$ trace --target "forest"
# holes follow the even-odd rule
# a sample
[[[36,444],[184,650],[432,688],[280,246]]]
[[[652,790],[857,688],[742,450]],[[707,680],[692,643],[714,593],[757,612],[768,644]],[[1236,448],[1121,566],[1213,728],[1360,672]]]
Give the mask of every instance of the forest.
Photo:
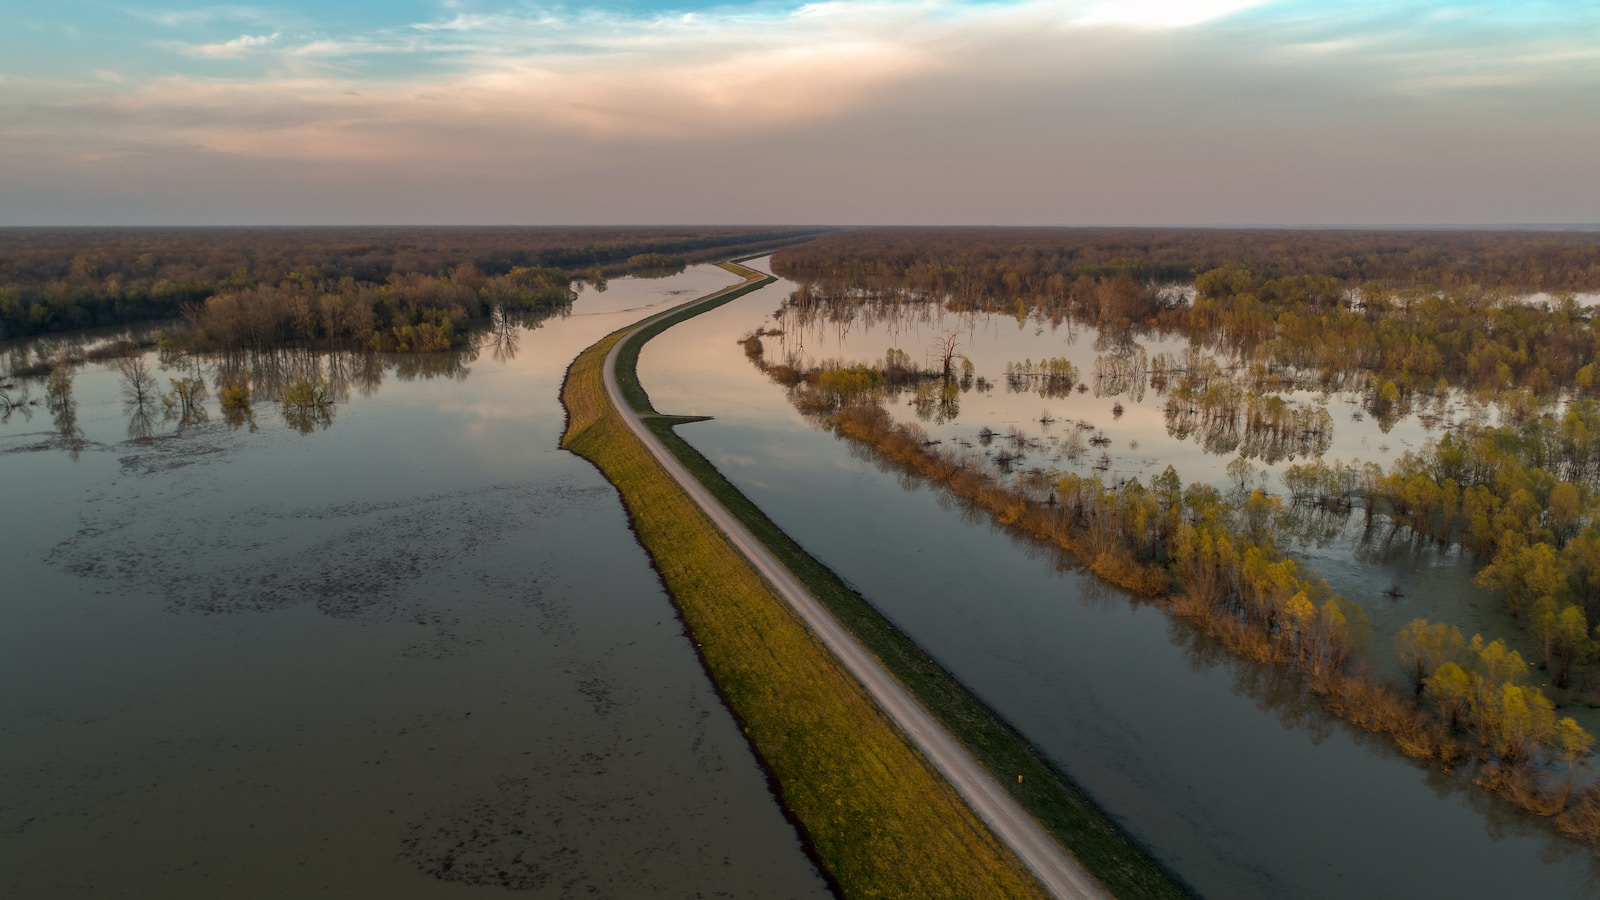
[[[1016,298],[1063,298],[1080,276],[1099,282],[1124,274],[1137,283],[1192,282],[1200,273],[1230,265],[1243,266],[1266,280],[1298,276],[1350,288],[1376,282],[1392,288],[1494,286],[1529,292],[1586,291],[1600,284],[1600,232],[1448,230],[1444,231],[1077,228],[873,228],[832,233],[774,255],[776,273],[798,282],[834,281],[879,291],[936,294],[960,303],[1007,303]]]
[[[1600,324],[1583,310],[1573,294],[1600,289],[1600,233],[1388,232],[1152,232],[1140,243],[1128,232],[988,230],[971,234],[941,230],[921,233],[867,231],[832,235],[775,254],[774,269],[803,285],[808,301],[941,302],[951,309],[1039,315],[1056,325],[1072,320],[1115,332],[1131,329],[1182,335],[1201,347],[1214,347],[1257,367],[1275,381],[1331,388],[1358,373],[1369,382],[1373,415],[1392,417],[1410,409],[1414,400],[1457,386],[1489,399],[1520,390],[1544,400],[1567,388],[1593,395],[1600,390],[1600,367],[1595,366]],[[1537,305],[1523,302],[1529,291],[1554,292]]]
[[[1600,700],[1600,385],[1600,323],[1576,295],[1600,290],[1600,234],[1457,232],[1167,232],[989,229],[965,231],[877,230],[830,235],[775,255],[774,269],[799,283],[788,306],[838,320],[882,318],[884,308],[924,304],[1097,328],[1095,372],[1077,372],[1066,359],[1022,360],[1006,367],[1006,389],[1045,397],[1094,388],[1098,397],[1155,390],[1164,398],[1169,435],[1200,436],[1208,452],[1231,456],[1228,488],[1182,481],[1171,466],[1148,483],[1008,464],[1013,454],[941,445],[914,422],[898,422],[885,405],[903,394],[924,421],[941,422],[937,401],[924,415],[924,394],[953,409],[986,379],[939,364],[936,345],[920,370],[897,348],[875,361],[767,361],[761,332],[744,342],[747,356],[790,392],[796,407],[896,472],[928,481],[1023,539],[1056,546],[1102,578],[1164,606],[1240,656],[1294,670],[1327,708],[1361,728],[1388,735],[1407,754],[1470,770],[1476,782],[1589,844],[1600,842],[1600,794],[1588,763],[1594,739],[1560,708]],[[1355,516],[1370,541],[1408,540],[1458,550],[1474,559],[1477,583],[1502,598],[1508,635],[1465,635],[1451,623],[1418,618],[1375,647],[1362,608],[1339,597],[1292,552],[1296,542],[1339,531]],[[1497,410],[1497,423],[1478,416],[1401,455],[1391,466],[1323,459],[1334,423],[1324,407],[1291,405],[1282,392],[1354,392],[1385,431],[1401,416],[1458,396]],[[1255,478],[1250,460],[1302,459],[1283,470],[1283,495]],[[1398,660],[1410,677],[1403,684],[1373,675],[1372,653]],[[1139,337],[1186,337],[1186,352],[1146,354]],[[977,436],[1025,446],[1024,434]]]
[[[323,286],[316,293],[348,295],[350,284],[373,291],[398,280],[445,279],[465,265],[487,279],[510,274],[514,269],[561,270],[573,278],[601,280],[610,275],[759,251],[820,232],[815,228],[683,227],[580,228],[469,228],[373,227],[369,228],[94,228],[0,229],[0,339],[90,327],[178,317],[187,308],[224,293],[296,291],[284,284]]]
[[[467,322],[492,314],[499,319],[566,309],[575,297],[568,274],[562,269],[514,267],[504,275],[485,276],[470,264],[461,264],[442,277],[422,274],[392,275],[381,286],[344,277],[335,282],[303,276],[272,285],[217,292],[200,303],[187,305],[182,312],[191,328],[183,338],[192,349],[262,350],[288,342],[308,346],[321,341],[330,346],[362,346],[382,352],[438,352],[456,347]]]

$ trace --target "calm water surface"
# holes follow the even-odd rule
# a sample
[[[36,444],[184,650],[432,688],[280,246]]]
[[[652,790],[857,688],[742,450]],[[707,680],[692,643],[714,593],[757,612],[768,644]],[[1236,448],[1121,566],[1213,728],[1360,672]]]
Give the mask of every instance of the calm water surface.
[[[583,292],[569,316],[507,332],[498,346],[453,359],[287,356],[258,366],[254,422],[226,423],[212,397],[205,423],[135,422],[110,364],[85,363],[74,378],[76,428],[68,441],[43,403],[0,424],[7,583],[0,604],[0,897],[486,896],[514,887],[528,896],[826,896],[730,716],[714,694],[610,486],[586,463],[556,448],[564,422],[556,391],[575,353],[615,327],[734,280],[723,270],[699,266],[668,280],[614,280],[606,293]],[[314,369],[341,397],[330,419],[289,424],[269,397],[275,377]]]
[[[794,285],[781,282],[671,329],[644,349],[640,377],[660,411],[716,417],[679,429],[782,527],[848,581],[1004,716],[1202,895],[1221,898],[1597,896],[1600,880],[1590,854],[1466,782],[1405,760],[1381,742],[1321,714],[1281,672],[1236,661],[1185,626],[1063,566],[1053,555],[1013,541],[925,488],[884,472],[796,414],[783,393],[745,359],[738,339],[765,325]],[[1151,455],[1193,480],[1226,463],[1160,440],[1166,428],[1154,425],[1116,437],[1130,473]],[[808,351],[856,362],[877,359],[891,345],[915,352],[927,346],[903,330],[893,335],[836,328],[832,337],[807,332]],[[1013,398],[1009,422],[997,411],[958,418],[970,432],[981,425],[1023,427],[1040,416],[1040,399]],[[1112,398],[1075,395],[1069,400],[1110,431]],[[1421,427],[1399,423],[1381,440],[1397,453],[1402,441],[1420,442]],[[1337,449],[1377,444],[1353,422],[1334,438]],[[980,327],[967,346],[996,359],[1022,359],[1011,346],[985,346]],[[1427,563],[1387,558],[1385,564],[1427,582]],[[1352,561],[1356,574],[1326,573],[1335,584],[1376,577]],[[1057,355],[1075,352],[1063,339]]]

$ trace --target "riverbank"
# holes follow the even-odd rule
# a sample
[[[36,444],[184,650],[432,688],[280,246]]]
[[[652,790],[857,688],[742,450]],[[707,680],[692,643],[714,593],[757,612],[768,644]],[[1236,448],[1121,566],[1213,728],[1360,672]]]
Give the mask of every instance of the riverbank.
[[[720,693],[734,712],[823,871],[841,894],[872,896],[1044,896],[1031,874],[982,827],[954,792],[905,741],[861,689],[789,611],[767,585],[634,438],[606,398],[602,370],[607,353],[632,330],[624,328],[590,347],[572,363],[561,393],[569,421],[562,445],[595,464],[619,490],[639,538],[651,555]],[[670,315],[649,326],[652,335],[676,320]],[[752,290],[764,282],[752,279],[744,287]]]

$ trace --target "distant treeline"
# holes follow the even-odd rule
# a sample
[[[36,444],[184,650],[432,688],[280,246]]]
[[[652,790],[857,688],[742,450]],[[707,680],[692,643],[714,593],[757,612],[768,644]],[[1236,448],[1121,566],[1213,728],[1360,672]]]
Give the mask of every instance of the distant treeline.
[[[625,270],[630,273],[665,271],[675,272],[683,269],[687,262],[685,257],[680,255],[661,253],[642,253],[629,257],[625,264]]]
[[[802,283],[795,303],[813,306],[943,302],[946,307],[1088,323],[1114,331],[1137,329],[1179,333],[1204,346],[1225,346],[1275,383],[1330,387],[1364,372],[1369,409],[1386,424],[1410,408],[1413,398],[1455,386],[1489,397],[1517,388],[1542,399],[1568,389],[1600,394],[1600,321],[1569,295],[1541,305],[1523,301],[1529,291],[1562,293],[1600,291],[1600,232],[1312,232],[1019,229],[941,230],[864,230],[826,236],[774,255],[775,272]],[[1174,278],[1193,285],[1190,292],[1169,289]]]
[[[302,276],[256,287],[219,291],[201,302],[185,305],[183,313],[191,328],[183,338],[191,349],[264,351],[285,344],[358,347],[387,352],[440,352],[458,346],[466,322],[492,314],[499,322],[563,311],[576,296],[563,269],[515,267],[505,274],[487,277],[470,264],[461,264],[442,277],[422,274],[392,275],[381,285],[346,277],[335,281]]]
[[[0,339],[56,331],[179,316],[185,306],[224,292],[276,288],[285,282],[387,284],[392,276],[445,278],[457,267],[468,263],[485,277],[506,275],[514,269],[559,269],[578,277],[597,278],[627,271],[630,258],[642,256],[686,262],[766,249],[821,231],[814,228],[686,227],[522,228],[365,227],[361,228],[246,228],[0,229]]]
[[[858,284],[917,290],[960,301],[1062,295],[1078,276],[1101,279],[1124,274],[1139,282],[1187,282],[1206,271],[1232,264],[1246,267],[1265,279],[1301,276],[1328,277],[1349,288],[1375,282],[1391,288],[1422,287],[1500,286],[1525,291],[1590,291],[1600,289],[1600,232],[1181,229],[953,228],[926,229],[882,228],[834,233],[774,255],[776,273],[797,281],[841,279]]]

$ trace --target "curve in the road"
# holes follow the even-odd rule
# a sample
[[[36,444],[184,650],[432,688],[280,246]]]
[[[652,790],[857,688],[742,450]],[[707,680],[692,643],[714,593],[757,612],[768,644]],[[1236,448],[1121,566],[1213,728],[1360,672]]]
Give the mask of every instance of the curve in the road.
[[[1060,898],[1102,898],[1110,896],[1039,825],[905,689],[735,517],[723,507],[642,422],[638,412],[623,398],[615,372],[620,349],[641,329],[660,319],[660,315],[640,322],[612,346],[602,368],[606,393],[631,432],[843,665],[998,838],[1016,854],[1053,896]],[[662,314],[672,315],[711,301],[769,276],[759,272],[742,282]]]

